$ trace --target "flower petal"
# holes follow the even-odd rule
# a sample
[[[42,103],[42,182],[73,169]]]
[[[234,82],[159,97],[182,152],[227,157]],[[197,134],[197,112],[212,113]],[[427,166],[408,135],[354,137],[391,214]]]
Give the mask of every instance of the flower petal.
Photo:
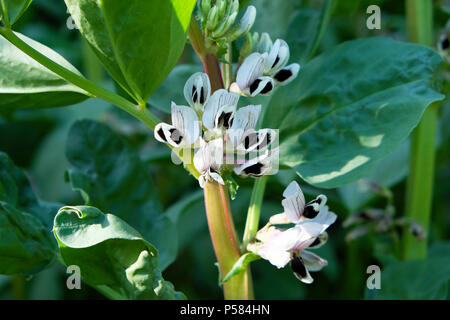
[[[267,58],[265,62],[265,66],[264,73],[267,74],[272,75],[279,71],[286,65],[289,60],[290,56],[289,46],[285,41],[281,39],[277,39],[274,43]]]
[[[239,98],[239,94],[233,92],[229,92],[224,89],[220,89],[215,91],[206,104],[202,119],[203,125],[209,130],[214,130],[217,115],[221,109],[225,106],[237,106]]]
[[[311,249],[317,249],[321,247],[327,242],[328,238],[328,234],[327,232],[323,232],[310,244],[308,248]]]
[[[200,139],[200,149],[195,153],[193,161],[195,167],[200,173],[205,174],[211,169],[216,172],[220,170],[220,168],[223,163],[223,139],[216,139],[207,143]]]
[[[300,65],[297,63],[295,63],[290,65],[283,68],[275,73],[273,77],[277,86],[279,85],[283,86],[286,85],[292,81],[296,78],[298,74],[300,69]]]
[[[310,202],[306,204],[303,214],[304,217],[308,219],[312,219],[316,217],[319,213],[320,211],[325,205],[327,201],[327,197],[324,195],[319,195],[317,198]]]
[[[175,126],[164,123],[160,123],[155,126],[154,133],[154,135],[155,139],[161,142],[166,143],[176,148],[181,146],[184,142],[184,137],[182,133]]]
[[[200,135],[200,126],[197,115],[193,109],[189,107],[183,106],[179,106],[172,102],[172,124],[181,132],[185,139],[181,145],[185,146],[189,146],[196,142]]]
[[[277,214],[270,217],[269,223],[273,225],[283,224],[287,224],[291,223],[291,222],[290,218],[289,220],[285,213],[279,213],[281,214]]]
[[[328,264],[327,260],[324,259],[313,253],[306,250],[302,250],[300,254],[301,257],[307,270],[314,272],[320,271],[323,267],[327,266]]]
[[[254,129],[256,126],[261,110],[261,105],[248,105],[237,110],[235,116],[231,129],[241,129],[245,131],[249,129]]]
[[[256,96],[257,95],[270,95],[272,92],[274,88],[274,80],[270,77],[265,76],[257,78],[253,83],[252,82],[248,89],[244,91],[244,93],[252,97]]]
[[[197,110],[202,111],[204,106],[207,102],[209,98],[211,91],[211,87],[209,78],[206,73],[199,72],[192,75],[187,81],[184,88],[184,95],[186,100],[193,109]]]
[[[301,281],[305,283],[309,284],[313,282],[313,279],[309,273],[302,259],[298,255],[294,255],[291,260],[290,263],[291,268],[293,271],[295,276]]]
[[[215,122],[215,128],[221,130],[230,128],[233,122],[236,109],[236,105],[225,105],[221,107],[220,107],[216,115]]]
[[[332,224],[336,221],[337,217],[335,213],[328,210],[328,206],[323,206],[325,207],[322,207],[319,213],[315,219],[309,220],[318,223],[324,226],[324,231]]]
[[[260,158],[256,158],[251,160],[250,160],[245,163],[242,165],[235,167],[234,172],[238,175],[245,177],[250,177],[248,176],[256,177],[260,177],[266,174],[272,170],[270,161],[265,161],[258,159]]]
[[[300,187],[296,181],[292,181],[285,190],[283,194],[285,198],[282,202],[284,208],[284,212],[287,217],[290,221],[294,223],[299,222],[303,214],[305,206],[305,199],[302,191]]]

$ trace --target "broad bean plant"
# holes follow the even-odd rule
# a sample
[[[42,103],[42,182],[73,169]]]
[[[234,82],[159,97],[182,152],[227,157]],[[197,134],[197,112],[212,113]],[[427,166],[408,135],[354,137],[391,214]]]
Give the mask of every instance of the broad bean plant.
[[[323,0],[313,16],[301,13],[294,18],[297,28],[290,27],[285,37],[271,34],[273,30],[265,20],[256,1],[230,0],[64,0],[74,26],[86,45],[113,81],[113,86],[89,79],[53,49],[14,30],[16,24],[29,7],[34,5],[31,0],[0,0],[0,114],[8,116],[25,109],[57,108],[92,100],[92,108],[103,100],[123,111],[116,121],[142,129],[142,134],[151,145],[147,162],[132,144],[104,123],[87,119],[75,121],[68,134],[65,152],[70,166],[64,178],[80,196],[77,202],[49,202],[41,199],[25,172],[4,152],[0,153],[0,275],[33,275],[55,264],[78,267],[84,282],[109,299],[185,299],[190,297],[165,277],[165,271],[180,258],[180,234],[184,228],[206,221],[214,253],[219,281],[225,299],[253,299],[259,295],[254,286],[251,267],[255,261],[269,265],[279,272],[284,268],[293,271],[282,276],[306,290],[322,280],[314,276],[338,260],[328,261],[314,250],[328,247],[326,256],[341,254],[325,243],[338,233],[347,232],[346,239],[351,242],[367,234],[388,235],[392,256],[399,261],[426,257],[427,239],[431,210],[433,166],[437,110],[448,88],[448,33],[444,32],[435,42],[425,16],[429,10],[417,10],[418,3],[431,6],[431,1],[407,0],[409,42],[383,37],[368,37],[328,46],[321,45],[328,40],[324,35],[336,4],[334,0]],[[385,158],[405,144],[411,139],[411,162],[405,210],[397,215],[394,194],[388,187],[374,182],[365,184],[369,191],[385,200],[386,206],[374,202],[370,208],[347,215],[336,201],[336,189],[347,197],[353,196],[351,186],[366,180]],[[168,209],[160,203],[160,182],[176,191],[181,175],[191,176],[194,185],[191,196]],[[203,200],[206,215],[199,221],[179,218],[187,211],[192,199]],[[169,176],[164,169],[151,170],[156,160],[165,167],[178,167],[176,176]],[[276,11],[278,1],[273,0],[272,9],[276,23],[287,23]],[[241,185],[253,186],[250,198],[242,198]],[[232,213],[232,205],[240,199],[245,202],[244,208]],[[196,64],[183,64],[187,52],[193,53]],[[278,187],[265,194],[268,181],[277,181]],[[275,205],[264,208],[268,196]],[[163,150],[165,156],[159,159],[155,150]],[[261,219],[264,210],[271,213]]]

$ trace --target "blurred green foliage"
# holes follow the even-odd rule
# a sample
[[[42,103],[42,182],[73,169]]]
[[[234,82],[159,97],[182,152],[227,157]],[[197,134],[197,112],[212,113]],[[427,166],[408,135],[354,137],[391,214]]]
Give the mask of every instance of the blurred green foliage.
[[[143,172],[135,170],[131,179],[140,180],[144,174],[157,187],[158,193],[153,195],[159,209],[177,230],[178,258],[163,273],[164,278],[172,283],[189,298],[221,299],[221,289],[217,284],[218,272],[206,222],[202,195],[197,183],[182,167],[173,165],[166,147],[156,144],[152,133],[135,120],[99,100],[88,100],[77,105],[57,109],[10,112],[0,115],[0,151],[6,152],[15,164],[23,168],[35,192],[42,200],[73,205],[83,204],[84,200],[65,178],[65,173],[74,163],[65,153],[66,148],[75,148],[74,138],[67,140],[70,128],[78,119],[89,119],[103,122],[99,127],[109,131],[135,154],[132,161],[138,162]],[[278,270],[262,259],[252,263],[256,299],[295,299],[448,298],[448,277],[444,271],[448,270],[448,243],[441,241],[450,238],[450,133],[448,125],[450,118],[448,97],[441,107],[441,114],[432,219],[429,235],[430,259],[423,262],[398,262],[392,253],[391,244],[383,235],[369,234],[351,243],[345,242],[346,231],[341,224],[349,214],[370,207],[381,207],[384,200],[369,190],[363,180],[338,189],[322,191],[329,197],[330,206],[339,216],[338,222],[329,229],[330,240],[318,253],[330,263],[323,271],[314,275],[315,284],[307,286],[297,281],[289,268]],[[386,36],[401,40],[406,40],[404,1],[339,1],[318,49],[320,53],[344,41],[371,36]],[[92,69],[98,68],[99,63],[82,41],[77,30],[67,28],[72,25],[64,2],[59,0],[34,0],[30,8],[16,24],[16,30],[54,49],[85,75],[96,74]],[[81,290],[67,290],[65,285],[67,277],[65,267],[54,263],[50,268],[31,276],[0,276],[0,298],[55,299],[103,299],[102,295],[84,283]],[[255,31],[270,31],[272,38],[283,37],[303,28],[303,21],[299,18],[306,12],[317,16],[322,0],[284,0],[274,1],[252,0],[259,12]],[[366,180],[373,181],[391,189],[395,194],[394,203],[397,215],[403,213],[404,183],[407,172],[408,145],[404,143],[400,148],[376,165]],[[283,170],[279,175],[270,177],[264,201],[261,226],[274,214],[282,212],[281,195],[286,184],[297,176],[290,170]],[[252,186],[251,180],[239,180],[238,198],[231,202],[237,230],[243,230]],[[380,265],[382,270],[382,289],[379,293],[366,290],[367,266],[372,264]],[[161,118],[168,118],[166,111],[172,98],[167,97],[170,90],[164,83],[149,100],[155,104]],[[368,30],[366,26],[366,7],[371,4],[378,4],[382,11],[382,30]],[[440,7],[441,1],[435,1],[436,40],[439,29],[443,29],[449,14]],[[199,65],[188,45],[179,63]],[[423,282],[409,283],[406,276],[424,279],[433,274],[433,288],[429,289]],[[184,67],[177,67],[170,76],[177,79],[175,87],[179,89],[185,81],[178,76],[185,73]],[[322,190],[304,185],[305,196],[309,200]],[[98,80],[109,89],[115,88],[112,80],[101,74]],[[114,208],[105,203],[102,208],[113,212]],[[176,94],[177,103],[184,104],[182,96]],[[97,176],[101,172],[86,171]],[[79,171],[84,168],[75,165]],[[440,268],[441,263],[447,267]]]

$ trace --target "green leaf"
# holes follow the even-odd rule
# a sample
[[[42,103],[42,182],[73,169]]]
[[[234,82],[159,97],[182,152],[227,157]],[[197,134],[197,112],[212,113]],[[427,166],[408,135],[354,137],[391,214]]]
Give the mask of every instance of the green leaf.
[[[2,37],[0,37],[0,110],[12,109],[35,108],[44,108],[65,106],[77,103],[87,99],[86,92],[64,80],[29,57]],[[73,66],[57,53],[49,48],[23,35],[16,33],[18,37],[39,52],[73,72],[81,75]]]
[[[253,32],[268,32],[273,40],[277,38],[283,37],[288,29],[290,20],[294,15],[297,9],[299,9],[301,5],[301,0],[282,1],[264,0],[259,0],[248,3],[251,5],[255,6],[257,10],[257,18],[251,30]]]
[[[89,43],[109,73],[125,90],[139,102],[147,101],[150,96],[159,86],[168,75],[177,62],[183,51],[187,37],[186,36],[192,13],[196,0],[145,1],[137,0],[124,1],[120,0],[64,0],[79,30]]]
[[[15,23],[23,14],[27,9],[31,3],[33,1],[31,0],[5,0],[6,9],[8,13],[8,18],[9,22],[11,25]],[[1,4],[0,7],[0,21],[3,21],[3,17],[4,15]]]
[[[369,173],[375,163],[394,151],[408,136],[412,130],[418,123],[426,107],[435,101],[441,100],[443,96],[432,89],[431,77],[442,60],[434,50],[418,45],[381,38],[370,38],[346,42],[314,59],[305,66],[295,81],[288,86],[280,88],[272,97],[264,116],[264,127],[280,128],[280,163],[294,168],[305,181],[313,185],[325,188],[334,188],[354,181]]]
[[[177,236],[175,226],[166,215],[162,214],[162,208],[158,198],[158,193],[148,172],[138,155],[128,144],[104,124],[90,120],[82,120],[74,123],[69,132],[67,141],[66,152],[67,159],[75,168],[68,171],[68,177],[74,189],[80,191],[87,205],[94,206],[105,212],[110,212],[117,215],[139,231],[160,251],[160,268],[164,269],[175,260],[177,249]]]
[[[246,270],[247,267],[250,262],[260,259],[260,256],[256,254],[249,252],[247,252],[240,257],[233,266],[231,270],[228,273],[223,280],[223,283],[229,280],[234,276],[237,275]]]
[[[99,290],[103,292],[112,291],[111,297],[126,299],[179,299],[185,297],[180,293],[174,291],[172,284],[163,280],[158,265],[158,251],[134,229],[121,219],[111,214],[105,214],[96,208],[87,206],[71,207],[67,206],[60,209],[54,220],[54,233],[60,248],[61,255],[66,265],[76,265],[80,267],[81,275],[86,282],[95,287],[100,286]]]
[[[0,151],[0,233],[1,237],[0,246],[0,274],[27,274],[36,273],[46,267],[54,260],[56,245],[51,236],[51,220],[56,212],[56,205],[44,203],[37,199],[24,173],[18,168],[14,164],[8,156],[4,153]]]
[[[323,2],[321,11],[313,9],[302,9],[295,15],[290,24],[285,39],[290,47],[291,57],[301,64],[303,64],[312,58],[317,49],[320,42],[325,31],[331,16],[333,8],[333,0],[327,0]]]
[[[158,89],[154,93],[150,98],[149,103],[157,109],[169,114],[171,113],[171,103],[172,101],[180,105],[186,105],[186,101],[184,97],[184,86],[189,77],[195,73],[202,71],[201,66],[195,65],[183,64],[175,67],[166,79]]]
[[[412,300],[425,300],[447,299],[449,280],[450,282],[450,245],[448,242],[442,244],[436,245],[431,248],[428,259],[420,260],[400,262],[390,264],[381,270],[381,290],[366,290],[366,298],[371,299],[380,299],[389,300],[393,299]]]

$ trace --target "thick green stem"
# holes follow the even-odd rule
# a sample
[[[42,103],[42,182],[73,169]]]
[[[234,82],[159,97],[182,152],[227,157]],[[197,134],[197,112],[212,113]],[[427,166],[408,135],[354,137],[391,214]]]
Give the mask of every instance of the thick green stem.
[[[251,197],[249,209],[247,215],[245,230],[243,238],[242,251],[245,251],[247,246],[251,240],[255,237],[258,230],[260,217],[261,208],[263,201],[264,193],[267,182],[268,176],[263,176],[255,181]]]
[[[431,214],[433,190],[435,151],[435,139],[437,120],[437,105],[433,104],[426,109],[419,125],[413,132],[411,138],[410,165],[410,172],[407,183],[405,215],[409,218],[422,224],[426,231],[428,228]],[[430,46],[433,42],[432,4],[432,0],[407,0],[406,5],[409,39],[414,42]],[[418,240],[407,231],[403,238],[403,258],[408,260],[411,259],[422,259],[426,258],[426,251],[427,242]]]
[[[205,205],[207,216],[208,224],[213,245],[218,262],[221,275],[223,276],[227,274],[241,255],[241,253],[231,213],[228,193],[227,188],[215,182],[209,182],[205,185],[204,192]],[[250,271],[248,270],[233,277],[222,285],[223,287],[225,299],[232,300],[244,300],[253,299],[253,290]]]

